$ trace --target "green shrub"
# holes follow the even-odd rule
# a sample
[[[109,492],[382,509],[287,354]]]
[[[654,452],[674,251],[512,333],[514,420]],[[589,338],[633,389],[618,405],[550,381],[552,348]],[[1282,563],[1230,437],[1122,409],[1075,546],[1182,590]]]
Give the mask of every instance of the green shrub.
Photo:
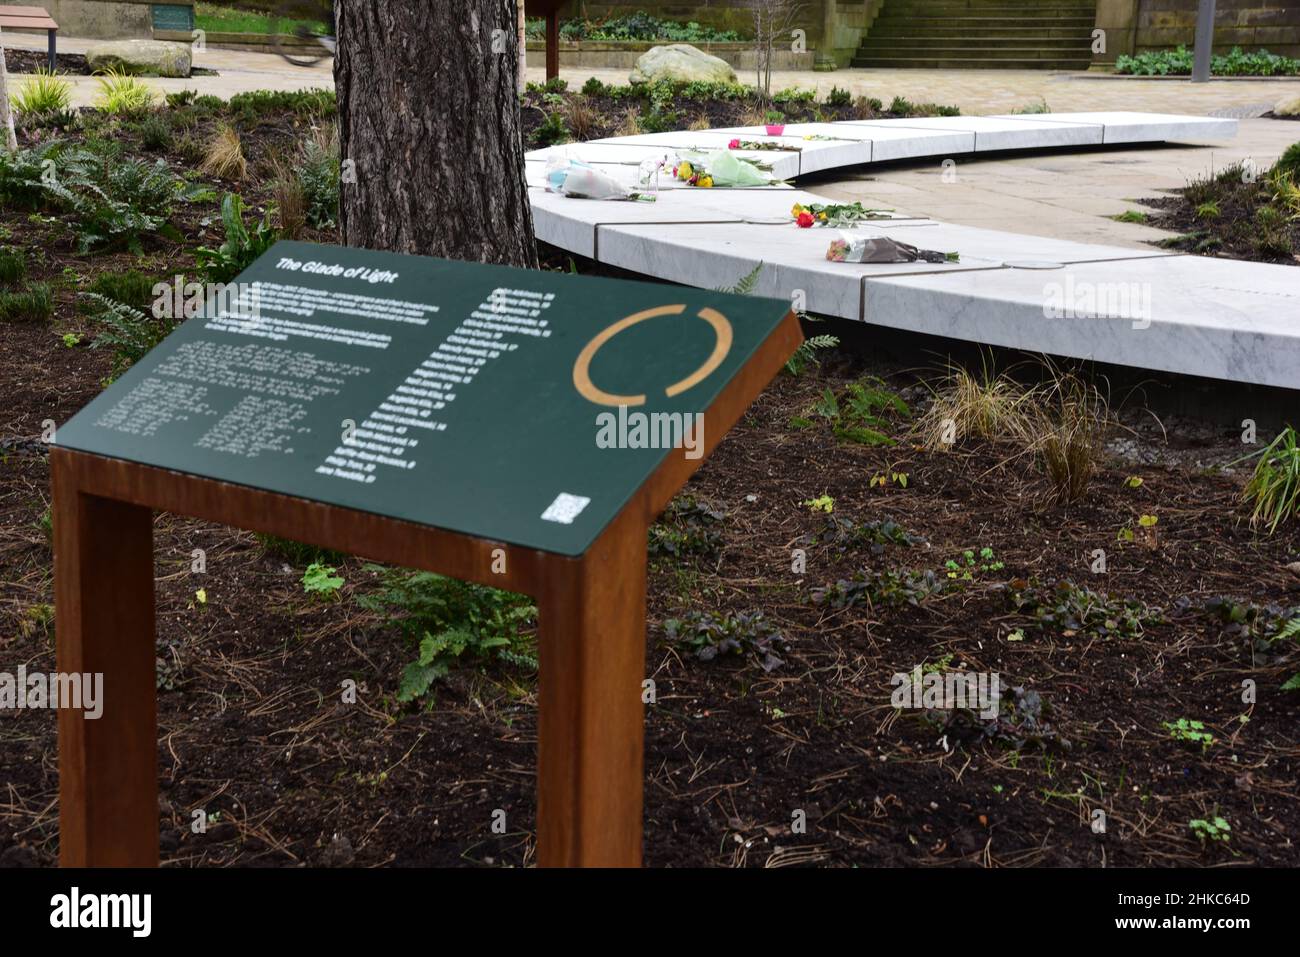
[[[532,133],[533,144],[539,148],[567,142],[569,138],[568,130],[563,117],[558,111],[546,114],[544,121]]]
[[[216,250],[203,246],[196,251],[196,260],[208,283],[227,283],[234,279],[274,244],[278,237],[272,223],[269,209],[250,232],[243,221],[244,201],[239,195],[231,193],[224,197],[222,205],[222,217],[226,241]]]
[[[681,619],[669,619],[664,622],[664,633],[670,642],[694,652],[697,658],[703,661],[710,661],[720,656],[733,655],[751,658],[767,673],[784,664],[777,652],[785,653],[790,644],[783,631],[766,619],[760,610],[735,614],[692,610]]]
[[[209,94],[203,94],[195,97],[192,102],[192,106],[197,112],[209,114],[222,112],[226,109],[227,103],[219,97]]]
[[[341,181],[341,162],[337,138],[331,137],[327,139],[311,138],[304,144],[301,162],[295,170],[301,185],[306,207],[306,222],[316,229],[328,229],[336,226],[339,216]]]
[[[360,597],[357,602],[367,609],[398,614],[394,623],[411,639],[418,642],[418,657],[403,670],[397,700],[407,702],[425,697],[434,682],[446,676],[455,665],[466,662],[479,665],[498,662],[534,670],[538,666],[528,630],[536,618],[537,608],[528,597],[426,572],[368,566],[382,575],[382,588],[377,594]]]
[[[38,69],[36,73],[29,77],[18,90],[10,94],[11,103],[15,113],[23,117],[46,114],[57,114],[68,110],[71,104],[72,84],[45,69]]]
[[[1300,442],[1294,429],[1287,425],[1267,447],[1257,453],[1259,460],[1243,494],[1244,500],[1253,506],[1250,522],[1253,527],[1265,527],[1272,535],[1283,522],[1300,514]]]
[[[239,93],[231,97],[228,107],[232,113],[251,121],[255,121],[266,115],[290,112],[303,116],[322,117],[337,113],[337,99],[334,90],[316,88],[297,91],[278,91],[262,90]],[[204,98],[196,99],[196,105]]]
[[[151,87],[136,76],[114,71],[110,71],[98,80],[99,90],[97,103],[102,110],[111,116],[138,116],[153,108],[157,101],[157,95]]]
[[[586,96],[601,96],[606,94],[607,89],[606,85],[599,79],[595,77],[590,77],[584,84],[581,89],[581,93]]]
[[[1271,169],[1275,175],[1282,175],[1288,177],[1295,185],[1300,186],[1300,141],[1288,147]]]
[[[143,237],[169,230],[168,221],[177,202],[192,202],[211,197],[211,191],[177,178],[162,159],[153,164],[121,155],[120,147],[102,146],[94,149],[69,150],[59,156],[58,177],[43,184],[48,193],[75,216],[74,230],[77,234],[79,252],[86,253],[92,249],[125,247],[139,253]]]
[[[1235,46],[1228,54],[1212,56],[1211,73],[1217,76],[1287,76],[1300,75],[1300,61],[1261,50],[1247,53]],[[1181,45],[1172,50],[1145,51],[1135,55],[1122,54],[1116,59],[1115,72],[1123,74],[1153,76],[1190,75],[1193,69],[1194,53]]]
[[[833,86],[826,98],[825,105],[832,107],[847,107],[852,101],[852,94],[847,90]]]
[[[640,121],[643,132],[651,133],[671,132],[680,129],[682,125],[682,112],[673,110],[662,109],[657,103],[647,112],[642,115]]]
[[[53,312],[53,297],[49,285],[41,283],[33,283],[23,290],[0,292],[0,322],[28,322],[35,323],[48,321]]]
[[[149,310],[155,300],[153,290],[156,284],[155,280],[136,270],[128,270],[124,272],[104,272],[99,274],[89,286],[88,292],[142,310]]]
[[[773,94],[773,102],[780,104],[809,104],[815,101],[816,91],[812,89],[801,89],[792,87],[780,90]]]
[[[23,250],[13,247],[0,247],[0,286],[9,286],[19,283],[24,277],[26,273],[26,256]]]
[[[51,167],[48,163],[56,163],[66,148],[66,142],[58,140],[52,140],[32,148],[21,148],[12,154],[0,149],[0,207],[25,210],[39,209],[46,204],[48,197],[43,179]]]
[[[663,40],[675,42],[734,42],[741,39],[740,33],[729,30],[721,30],[692,21],[686,23],[658,18],[640,11],[634,13],[596,20],[588,19],[566,19],[560,23],[560,35],[562,40]],[[526,34],[529,39],[541,39],[545,37],[545,20],[538,18],[526,20]]]
[[[191,106],[195,102],[197,95],[197,91],[189,89],[179,91],[165,94],[165,101],[167,106],[173,108],[179,108]]]
[[[960,109],[952,106],[947,106],[931,103],[914,103],[901,96],[895,96],[889,107],[889,112],[898,115],[908,117],[918,116],[922,117],[935,116],[955,116],[960,115]]]
[[[151,114],[141,121],[136,128],[142,148],[148,151],[161,151],[170,150],[173,144],[173,137],[171,124],[163,115]]]

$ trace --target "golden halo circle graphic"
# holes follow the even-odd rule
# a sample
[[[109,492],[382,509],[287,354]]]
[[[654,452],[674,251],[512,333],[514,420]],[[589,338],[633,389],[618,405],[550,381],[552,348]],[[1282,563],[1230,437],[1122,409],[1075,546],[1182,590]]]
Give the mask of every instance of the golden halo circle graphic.
[[[687,309],[684,303],[651,308],[627,316],[608,326],[589,341],[579,354],[573,368],[573,383],[579,393],[593,403],[614,406],[633,406],[645,404],[646,395],[619,395],[603,391],[592,383],[589,370],[591,362],[599,350],[622,331],[644,321],[666,315],[680,315]],[[667,397],[675,396],[695,386],[717,369],[729,352],[733,339],[732,327],[726,317],[712,308],[706,307],[699,310],[698,316],[712,326],[716,339],[713,351],[701,366],[689,375],[664,389]]]

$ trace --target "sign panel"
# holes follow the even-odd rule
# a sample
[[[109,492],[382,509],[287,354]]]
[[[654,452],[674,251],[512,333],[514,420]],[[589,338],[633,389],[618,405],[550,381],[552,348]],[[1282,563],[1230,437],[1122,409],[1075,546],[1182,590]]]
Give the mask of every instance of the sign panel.
[[[281,241],[226,288],[168,290],[160,305],[194,315],[56,433],[57,445],[375,513],[563,555],[581,555],[667,455],[702,455],[701,414],[781,322],[789,306],[776,300],[653,284],[459,262]]]

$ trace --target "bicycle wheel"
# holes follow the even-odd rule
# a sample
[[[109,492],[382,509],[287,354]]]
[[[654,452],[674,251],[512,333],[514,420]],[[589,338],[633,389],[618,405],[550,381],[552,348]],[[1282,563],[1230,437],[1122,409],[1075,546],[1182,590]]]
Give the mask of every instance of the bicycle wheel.
[[[273,19],[271,25],[272,42],[277,52],[291,64],[304,67],[313,66],[332,54],[323,39],[332,39],[333,29],[332,17],[329,22],[322,18],[329,16],[330,5],[304,0],[304,2],[289,2],[280,5],[278,16]]]

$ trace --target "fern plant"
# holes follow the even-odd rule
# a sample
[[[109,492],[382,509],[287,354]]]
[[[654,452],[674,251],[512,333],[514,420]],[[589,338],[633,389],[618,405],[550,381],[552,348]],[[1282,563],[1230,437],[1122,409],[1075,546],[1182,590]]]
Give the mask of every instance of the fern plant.
[[[1289,640],[1295,642],[1300,642],[1300,615],[1288,620],[1269,641],[1270,645],[1282,641]],[[1300,671],[1293,675],[1281,686],[1281,690],[1300,690]]]
[[[825,334],[808,337],[795,351],[785,365],[785,371],[791,375],[798,376],[817,361],[817,351],[838,347],[840,340],[836,336]]]
[[[107,145],[94,149],[65,150],[41,182],[44,189],[74,215],[79,251],[83,254],[97,248],[125,247],[138,254],[142,251],[142,238],[157,233],[176,235],[168,223],[176,202],[193,202],[212,197],[209,189],[176,177],[162,159],[151,164],[121,155],[119,148]]]
[[[278,234],[271,221],[271,210],[266,210],[261,221],[250,230],[244,223],[244,201],[238,194],[228,193],[222,201],[222,218],[226,239],[219,248],[200,247],[196,252],[197,264],[211,283],[229,283],[277,241]]]
[[[115,378],[155,347],[172,329],[169,323],[152,317],[140,309],[98,293],[83,293],[82,297],[98,308],[93,317],[99,328],[92,344],[92,348],[109,348],[113,350],[112,376]]]
[[[297,174],[306,203],[306,222],[316,229],[330,229],[336,225],[339,215],[341,180],[341,161],[338,141],[335,135],[327,138],[310,138],[304,144],[301,163],[297,168]]]
[[[59,158],[68,145],[62,140],[50,140],[35,147],[20,149],[12,153],[0,150],[0,207],[29,210],[40,209],[48,199],[44,181],[56,167]]]
[[[383,587],[379,593],[357,599],[367,609],[399,613],[395,622],[404,633],[418,642],[417,658],[405,667],[399,685],[397,700],[407,703],[424,697],[435,682],[447,676],[454,666],[466,662],[481,664],[496,661],[535,671],[537,664],[528,627],[536,620],[537,607],[525,596],[424,572],[369,566],[369,570],[383,573]]]

